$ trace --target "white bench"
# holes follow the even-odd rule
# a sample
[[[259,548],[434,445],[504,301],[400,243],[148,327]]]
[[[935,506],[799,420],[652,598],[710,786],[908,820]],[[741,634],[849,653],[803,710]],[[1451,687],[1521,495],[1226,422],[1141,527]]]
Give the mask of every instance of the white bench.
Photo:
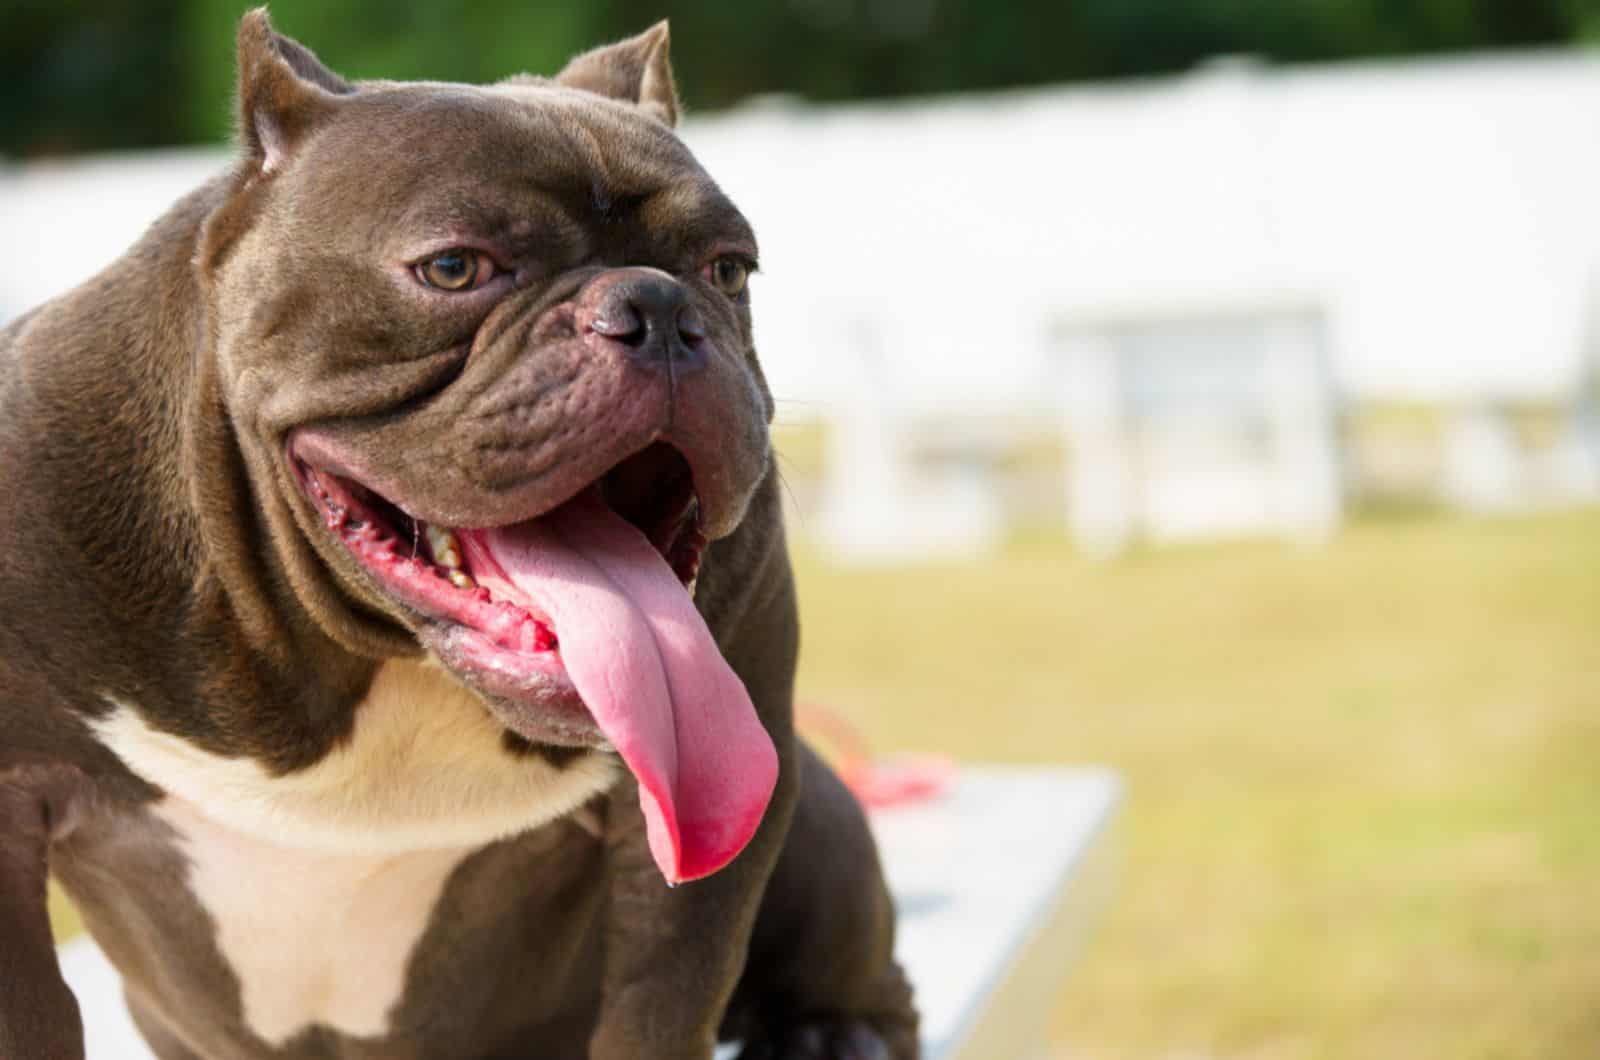
[[[935,802],[875,812],[872,819],[901,915],[898,954],[918,992],[927,1060],[1033,1060],[1044,1055],[1049,1012],[1079,943],[1109,893],[1116,859],[1111,826],[1121,796],[1116,774],[1093,769],[970,767],[960,770],[950,791]],[[63,969],[85,1016],[89,1060],[150,1060],[125,1010],[118,976],[91,942],[83,938],[62,947]]]

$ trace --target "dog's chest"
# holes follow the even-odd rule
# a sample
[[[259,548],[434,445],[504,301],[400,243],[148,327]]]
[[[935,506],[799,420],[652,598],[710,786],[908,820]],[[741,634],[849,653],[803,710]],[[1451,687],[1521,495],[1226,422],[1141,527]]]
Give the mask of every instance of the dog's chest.
[[[211,920],[217,949],[238,980],[243,1021],[250,1031],[271,1045],[280,1045],[311,1026],[320,1025],[354,1037],[380,1037],[389,1031],[391,1013],[404,997],[408,968],[453,870],[472,852],[467,847],[394,854],[343,854],[287,846],[227,829],[184,801],[168,799],[157,813],[178,832],[190,864],[188,882],[193,896]]]
[[[616,780],[615,758],[592,753],[560,764],[505,749],[500,728],[474,699],[432,667],[407,662],[385,664],[359,709],[349,742],[306,770],[274,778],[252,760],[218,757],[149,727],[132,705],[107,695],[117,710],[95,724],[98,737],[136,772],[166,793],[152,811],[171,830],[186,861],[188,889],[209,920],[216,949],[237,980],[244,1025],[267,1044],[279,1046],[314,1025],[357,1038],[382,1037],[405,996],[408,972],[454,872],[476,850],[569,813]]]

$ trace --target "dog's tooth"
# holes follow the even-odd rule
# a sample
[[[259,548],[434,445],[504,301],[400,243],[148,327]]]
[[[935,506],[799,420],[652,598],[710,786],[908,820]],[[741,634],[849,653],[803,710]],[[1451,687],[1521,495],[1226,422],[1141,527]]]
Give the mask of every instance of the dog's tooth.
[[[428,546],[434,560],[438,565],[450,569],[458,569],[461,565],[459,541],[450,529],[428,525],[425,530]]]
[[[449,581],[458,588],[465,590],[475,588],[477,583],[467,574],[459,569],[451,569],[448,576]]]

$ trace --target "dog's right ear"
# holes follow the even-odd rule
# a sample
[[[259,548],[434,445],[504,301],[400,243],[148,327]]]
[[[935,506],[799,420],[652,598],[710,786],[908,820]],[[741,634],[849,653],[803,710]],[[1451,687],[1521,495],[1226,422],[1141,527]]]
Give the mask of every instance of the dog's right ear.
[[[238,101],[241,144],[263,174],[276,171],[311,131],[337,107],[337,97],[352,93],[355,88],[324,66],[308,48],[274,31],[265,8],[257,8],[244,15],[238,29]]]

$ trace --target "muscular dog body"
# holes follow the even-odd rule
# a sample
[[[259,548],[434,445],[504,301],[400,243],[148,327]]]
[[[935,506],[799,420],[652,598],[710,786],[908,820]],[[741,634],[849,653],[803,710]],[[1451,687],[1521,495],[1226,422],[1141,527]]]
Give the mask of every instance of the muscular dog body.
[[[232,171],[183,200],[107,272],[0,331],[0,939],[0,1059],[75,1060],[83,1054],[78,1012],[57,970],[46,917],[45,876],[54,870],[125,981],[131,1010],[160,1058],[707,1058],[719,1031],[742,1039],[750,1056],[915,1057],[916,1019],[892,953],[892,915],[868,834],[846,792],[793,737],[790,708],[798,628],[766,433],[772,405],[753,353],[743,277],[756,253],[748,226],[679,142],[665,27],[578,58],[555,80],[520,77],[496,86],[344,82],[254,12],[240,29],[241,160]],[[540,596],[599,570],[592,586]]]

